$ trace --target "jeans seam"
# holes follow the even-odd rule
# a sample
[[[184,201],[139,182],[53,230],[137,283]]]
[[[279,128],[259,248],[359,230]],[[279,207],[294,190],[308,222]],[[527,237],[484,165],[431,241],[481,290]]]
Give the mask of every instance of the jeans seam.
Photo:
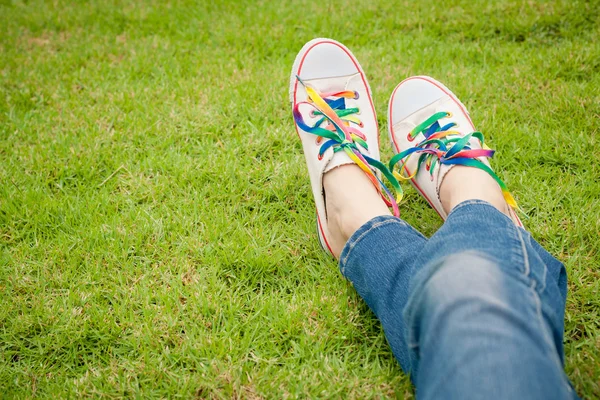
[[[552,339],[548,335],[547,329],[546,329],[542,313],[542,309],[541,300],[536,289],[536,285],[537,281],[530,276],[531,271],[529,263],[529,257],[526,251],[526,245],[521,232],[515,227],[517,234],[523,250],[524,257],[524,261],[526,268],[526,278],[530,281],[529,288],[535,304],[535,312],[542,335],[547,346],[547,351],[550,357],[556,361],[562,371],[562,365],[555,351],[552,351],[553,347]]]
[[[540,294],[544,292],[546,288],[547,268],[545,264],[546,263],[543,263],[544,269],[543,267],[542,274],[536,283],[536,291]],[[517,230],[521,236],[522,238],[524,233],[525,235],[523,241],[527,240],[527,242],[531,247],[531,236],[525,231],[521,232],[521,231],[518,227]],[[531,277],[532,281],[535,278]]]
[[[514,240],[519,244],[519,247],[513,249],[513,253],[516,257],[516,261],[524,266],[521,272],[527,280],[530,280],[530,268],[529,257],[527,251],[526,244],[525,244],[521,234],[514,224],[513,224],[511,228],[513,235]]]

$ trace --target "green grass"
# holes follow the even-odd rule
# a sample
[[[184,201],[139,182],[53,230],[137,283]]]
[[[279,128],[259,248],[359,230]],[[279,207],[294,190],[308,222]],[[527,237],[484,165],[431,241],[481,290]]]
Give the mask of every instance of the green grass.
[[[381,126],[385,127],[387,99],[396,83],[409,75],[428,74],[446,83],[470,107],[472,118],[498,151],[494,165],[530,216],[526,223],[536,238],[567,265],[570,279],[565,332],[566,369],[580,396],[600,398],[600,131],[600,4],[597,0],[547,1],[424,0],[420,1],[359,0],[354,2],[310,1],[80,1],[0,1],[0,397],[181,397],[246,398],[313,397],[332,398],[413,397],[413,389],[393,358],[378,322],[317,244],[309,182],[287,99],[288,74],[297,51],[314,36],[332,37],[347,44],[361,61],[370,79]],[[402,217],[430,236],[442,222],[408,186]],[[382,128],[386,157],[391,154]]]

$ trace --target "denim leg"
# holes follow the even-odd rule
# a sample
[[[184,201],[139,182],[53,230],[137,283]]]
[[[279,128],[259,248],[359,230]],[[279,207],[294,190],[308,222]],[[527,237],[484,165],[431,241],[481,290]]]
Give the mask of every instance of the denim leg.
[[[417,388],[417,397],[428,399],[444,398],[449,399],[489,398],[500,399],[526,398],[553,399],[576,398],[562,369],[562,339],[566,277],[563,266],[542,249],[523,229],[515,227],[511,220],[487,203],[480,201],[468,201],[461,204],[454,209],[443,226],[422,248],[416,264],[426,266],[412,275],[403,323],[407,330],[411,374]]]
[[[381,216],[373,219],[364,225],[349,239],[340,256],[340,268],[343,275],[352,282],[357,292],[365,301],[381,322],[388,341],[397,360],[405,371],[410,371],[410,362],[408,348],[406,342],[406,330],[402,313],[408,298],[410,278],[413,274],[414,262],[426,242],[426,238],[401,219],[390,216]]]

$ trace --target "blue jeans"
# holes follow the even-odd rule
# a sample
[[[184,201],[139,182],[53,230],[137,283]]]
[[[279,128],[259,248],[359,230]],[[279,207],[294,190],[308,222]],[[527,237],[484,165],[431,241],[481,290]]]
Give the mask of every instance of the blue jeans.
[[[578,398],[563,370],[563,322],[567,288],[566,271],[563,265],[540,246],[524,229],[516,227],[509,218],[484,201],[475,200],[461,203],[453,209],[445,223],[429,240],[401,219],[390,216],[377,217],[365,224],[349,239],[340,256],[341,273],[348,279],[380,320],[393,352],[403,370],[411,376],[419,399],[565,399]]]

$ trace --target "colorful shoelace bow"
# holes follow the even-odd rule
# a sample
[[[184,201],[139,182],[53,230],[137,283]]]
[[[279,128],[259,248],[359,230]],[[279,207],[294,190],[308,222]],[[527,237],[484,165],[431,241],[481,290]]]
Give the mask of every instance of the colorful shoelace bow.
[[[414,178],[424,164],[429,173],[432,180],[437,165],[463,165],[478,168],[488,173],[498,184],[508,205],[515,209],[520,209],[504,182],[496,175],[492,169],[476,158],[479,157],[493,157],[495,151],[485,145],[483,134],[478,131],[472,132],[464,136],[459,132],[451,129],[458,124],[451,122],[441,126],[440,119],[451,117],[451,113],[445,112],[437,112],[413,129],[408,136],[410,141],[414,140],[421,132],[426,138],[415,146],[397,154],[390,160],[389,167],[393,172],[396,163],[403,161],[399,172],[393,173],[399,180],[408,180]],[[405,176],[406,166],[409,158],[415,154],[420,154],[417,169],[409,176]],[[472,149],[469,144],[472,137],[479,140],[481,149]]]
[[[357,144],[368,151],[368,146],[365,135],[351,124],[362,127],[362,122],[355,116],[359,111],[357,107],[346,108],[346,99],[358,99],[358,93],[351,91],[324,93],[320,94],[310,86],[304,84],[300,77],[295,76],[304,87],[307,93],[309,101],[297,103],[294,107],[293,113],[296,124],[303,130],[318,137],[316,141],[319,145],[321,138],[329,139],[321,144],[318,155],[320,160],[328,149],[332,148],[334,152],[344,151],[366,174],[380,194],[387,206],[392,208],[393,215],[399,216],[398,204],[402,198],[403,192],[397,179],[385,165],[361,152]],[[304,120],[298,108],[303,104],[311,105],[314,109],[312,113],[316,116],[321,116],[313,126],[309,126]],[[385,176],[392,186],[395,192],[395,198],[377,174],[377,169]],[[324,127],[320,126],[327,121]]]

